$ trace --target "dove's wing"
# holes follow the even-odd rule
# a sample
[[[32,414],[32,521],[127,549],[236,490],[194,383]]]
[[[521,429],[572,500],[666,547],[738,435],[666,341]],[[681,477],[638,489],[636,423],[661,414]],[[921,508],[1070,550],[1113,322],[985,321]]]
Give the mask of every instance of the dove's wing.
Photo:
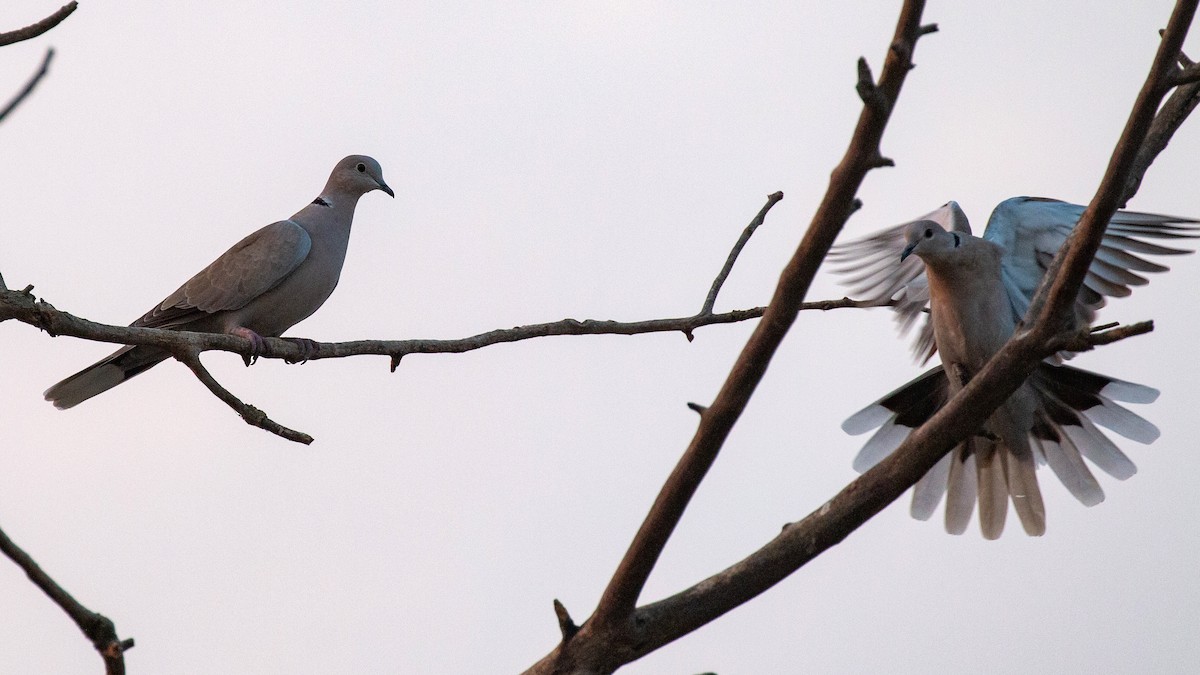
[[[1143,256],[1188,254],[1192,251],[1145,240],[1152,239],[1168,242],[1196,238],[1200,232],[1197,220],[1121,210],[1111,220],[1076,302],[1075,313],[1077,324],[1081,326],[1092,324],[1098,309],[1105,305],[1107,297],[1125,297],[1132,293],[1131,287],[1148,284],[1148,279],[1140,273],[1166,272],[1169,268]],[[1023,318],[1035,291],[1054,256],[1066,241],[1086,207],[1056,200],[1032,197],[1014,197],[999,204],[990,216],[983,238],[1000,245],[1006,252],[1002,261],[1002,276],[1012,304],[1015,320]]]
[[[131,325],[164,328],[181,328],[204,315],[222,311],[240,309],[278,284],[304,261],[312,247],[311,237],[301,226],[288,219],[266,226],[247,236],[190,279],[158,305]]]
[[[951,201],[938,209],[912,221],[883,230],[865,238],[835,245],[827,257],[836,265],[835,270],[847,277],[841,282],[850,288],[851,294],[858,299],[882,305],[893,304],[901,334],[906,335],[917,323],[921,324],[913,343],[913,354],[917,361],[923,363],[929,360],[936,351],[932,327],[928,317],[929,293],[923,265],[916,257],[901,261],[900,256],[905,247],[905,230],[911,222],[930,220],[937,223],[947,230],[968,234],[972,233],[967,217],[956,202]]]

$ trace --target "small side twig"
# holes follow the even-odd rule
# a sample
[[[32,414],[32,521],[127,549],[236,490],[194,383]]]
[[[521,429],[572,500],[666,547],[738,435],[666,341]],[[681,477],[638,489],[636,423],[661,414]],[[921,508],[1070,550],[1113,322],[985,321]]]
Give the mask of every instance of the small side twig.
[[[43,77],[47,74],[49,65],[55,53],[53,48],[48,48],[45,56],[39,68],[27,82],[24,86],[9,102],[0,112],[0,121],[2,121],[31,94]]]
[[[573,621],[564,605],[556,598],[553,602],[554,609],[559,625],[563,642],[568,642],[579,631],[579,627]]]
[[[711,315],[718,295],[729,275],[740,253],[757,228],[762,225],[769,210],[784,197],[782,191],[778,191],[768,196],[767,201],[757,214],[747,226],[731,250],[724,265],[711,286],[701,309],[699,315]]]
[[[1098,346],[1106,345],[1135,336],[1146,334],[1154,330],[1154,321],[1143,321],[1123,326],[1113,323],[1063,334],[1055,337],[1048,341],[1046,345],[1046,355],[1054,354],[1061,351],[1082,352],[1091,350]]]
[[[21,29],[0,33],[0,47],[37,37],[45,33],[55,27],[77,9],[78,3],[73,0],[72,1],[44,19]]]
[[[117,636],[115,625],[111,620],[86,608],[49,576],[31,556],[13,542],[4,532],[0,529],[0,550],[24,571],[31,581],[58,605],[76,624],[105,660],[106,672],[110,675],[124,675],[123,653],[135,645],[133,638],[122,640]]]
[[[860,98],[865,105],[881,113],[886,113],[888,105],[886,97],[877,87],[870,67],[865,57],[860,57],[857,63],[857,79],[855,87]]]
[[[600,633],[625,624],[631,618],[644,585],[682,515],[764,374],[771,359],[795,319],[813,277],[854,206],[855,193],[872,167],[870,158],[880,154],[880,143],[890,114],[910,66],[912,54],[921,32],[920,16],[925,4],[919,0],[907,0],[901,9],[894,37],[878,83],[874,82],[864,60],[859,60],[860,92],[864,97],[864,106],[844,157],[831,174],[830,183],[805,235],[781,275],[766,313],[746,344],[716,397],[702,417],[695,435],[664,484],[608,584],[585,630],[594,623]],[[541,663],[548,664],[555,658],[553,654]]]
[[[312,443],[314,439],[310,435],[285,427],[270,419],[264,412],[253,406],[243,402],[217,382],[199,360],[199,350],[186,350],[176,354],[176,358],[188,366],[200,381],[218,398],[239,414],[246,423],[277,435],[287,440],[307,445]]]

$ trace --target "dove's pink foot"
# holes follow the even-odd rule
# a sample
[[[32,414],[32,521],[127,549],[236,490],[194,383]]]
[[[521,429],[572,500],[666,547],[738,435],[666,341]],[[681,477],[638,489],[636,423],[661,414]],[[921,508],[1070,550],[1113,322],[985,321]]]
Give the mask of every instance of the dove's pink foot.
[[[229,331],[229,333],[248,340],[251,344],[250,355],[243,355],[243,359],[247,367],[254,363],[265,348],[265,341],[261,336],[252,330],[239,326]]]

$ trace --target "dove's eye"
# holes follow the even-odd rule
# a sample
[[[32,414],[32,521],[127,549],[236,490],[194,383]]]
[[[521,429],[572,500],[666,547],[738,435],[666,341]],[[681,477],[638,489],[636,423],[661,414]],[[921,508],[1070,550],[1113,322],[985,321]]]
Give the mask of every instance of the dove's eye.
[[[926,229],[924,232],[924,236],[927,240],[928,239],[932,238],[933,234],[933,232],[931,228],[930,229]]]
[[[365,164],[361,163],[358,163],[356,168],[358,172],[363,173],[366,169]]]

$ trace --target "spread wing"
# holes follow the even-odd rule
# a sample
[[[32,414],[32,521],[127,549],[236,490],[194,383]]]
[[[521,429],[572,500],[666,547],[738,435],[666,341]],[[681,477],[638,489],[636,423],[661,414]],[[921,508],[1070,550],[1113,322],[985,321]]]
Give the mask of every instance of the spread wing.
[[[904,230],[909,223],[903,223],[861,239],[834,245],[827,258],[836,264],[835,271],[846,276],[842,283],[850,288],[851,294],[863,301],[880,305],[893,305],[901,334],[906,336],[917,323],[921,324],[913,343],[914,358],[921,363],[928,361],[936,351],[932,325],[929,319],[929,294],[923,263],[914,255],[901,262],[900,257],[905,245]],[[933,220],[947,230],[971,235],[968,219],[956,202],[951,201],[934,211],[913,220]]]
[[[307,232],[293,221],[285,220],[266,226],[247,236],[190,279],[161,303],[132,324],[136,326],[167,328],[181,327],[198,318],[216,312],[239,309],[275,286],[299,266],[309,253],[312,242]]]
[[[1125,297],[1132,293],[1131,287],[1145,285],[1149,281],[1142,273],[1168,272],[1168,267],[1142,256],[1189,254],[1193,251],[1146,241],[1152,239],[1170,242],[1196,238],[1200,233],[1197,220],[1161,215],[1120,210],[1110,221],[1096,256],[1089,269],[1075,305],[1075,318],[1079,326],[1090,325],[1108,297]],[[1024,316],[1034,293],[1054,256],[1065,243],[1086,207],[1056,200],[1032,197],[1014,197],[999,204],[990,216],[983,238],[1000,245],[1005,252],[1002,262],[1002,275],[1017,321]]]

